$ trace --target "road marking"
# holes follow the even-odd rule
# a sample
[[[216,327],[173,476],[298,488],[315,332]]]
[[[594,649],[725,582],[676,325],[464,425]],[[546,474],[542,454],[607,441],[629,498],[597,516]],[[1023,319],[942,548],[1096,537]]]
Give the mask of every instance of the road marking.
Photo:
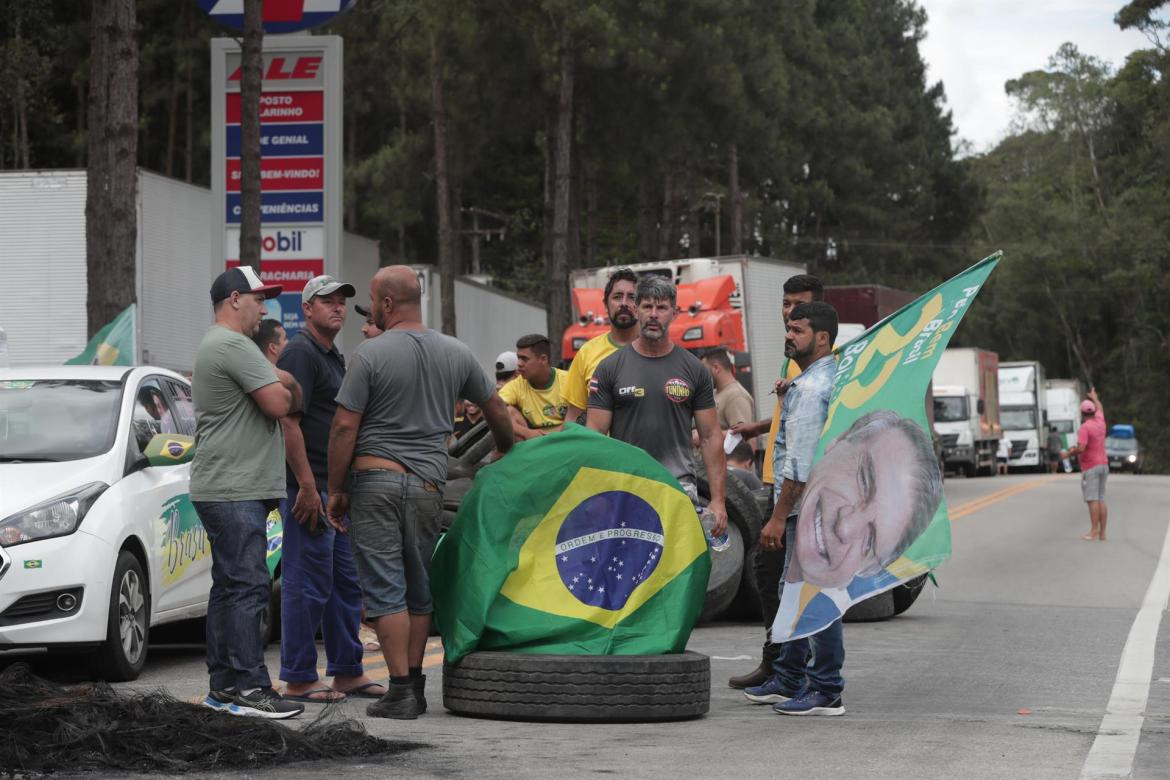
[[[711,660],[727,660],[731,661],[746,660],[753,660],[755,656],[745,655],[739,655],[731,657],[715,656],[711,656]]]
[[[1007,498],[1045,484],[1049,484],[1053,480],[1045,479],[1037,479],[1007,487],[985,496],[965,503],[953,508],[949,512],[950,519],[953,521],[986,508]]]
[[[1129,777],[1143,727],[1155,656],[1155,645],[1162,615],[1170,601],[1170,527],[1168,527],[1158,564],[1142,604],[1133,623],[1123,650],[1114,686],[1097,734],[1083,767],[1081,778],[1092,778],[1114,776]]]

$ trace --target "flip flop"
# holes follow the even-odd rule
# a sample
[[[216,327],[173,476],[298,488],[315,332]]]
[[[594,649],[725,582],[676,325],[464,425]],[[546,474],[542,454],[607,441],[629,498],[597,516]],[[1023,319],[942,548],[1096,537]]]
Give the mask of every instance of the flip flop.
[[[372,653],[381,651],[381,647],[379,643],[372,641],[368,641],[363,644],[363,649],[364,653]]]
[[[369,688],[380,687],[385,687],[382,683],[374,682],[369,682],[343,692],[347,696],[356,698],[373,699],[380,699],[385,694],[381,693],[373,693],[369,692]]]
[[[326,704],[338,703],[344,701],[347,697],[346,693],[327,687],[322,687],[309,690],[302,694],[296,695],[282,694],[283,699],[290,701],[305,703]],[[314,697],[314,694],[337,694],[337,696],[328,698]]]

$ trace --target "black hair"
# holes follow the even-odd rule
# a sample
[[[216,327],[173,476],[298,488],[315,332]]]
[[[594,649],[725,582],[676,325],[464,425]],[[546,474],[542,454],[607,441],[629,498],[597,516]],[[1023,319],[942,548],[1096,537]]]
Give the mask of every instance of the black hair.
[[[825,332],[829,334],[829,342],[831,347],[835,342],[838,330],[838,316],[835,308],[824,301],[813,301],[798,304],[789,312],[789,321],[804,319],[808,321],[813,332]]]
[[[703,353],[701,358],[719,366],[726,371],[733,372],[733,365],[725,347],[712,347]]]
[[[517,350],[526,348],[531,350],[535,355],[548,357],[551,352],[550,342],[548,337],[542,334],[531,334],[520,337],[517,341],[516,346]]]
[[[750,445],[747,441],[741,440],[733,449],[728,458],[740,461],[753,461],[754,457],[754,453]]]
[[[788,278],[783,285],[783,292],[789,294],[808,292],[812,292],[814,301],[819,301],[823,300],[823,295],[824,287],[822,282],[815,276],[808,274],[798,274]]]
[[[637,285],[638,279],[635,273],[630,269],[626,267],[622,267],[613,272],[606,283],[604,290],[604,302],[607,303],[613,289],[617,282],[622,281],[626,281]]]
[[[271,319],[262,320],[253,340],[260,349],[262,353],[267,353],[267,348],[278,341],[277,330],[283,327],[277,320]]]

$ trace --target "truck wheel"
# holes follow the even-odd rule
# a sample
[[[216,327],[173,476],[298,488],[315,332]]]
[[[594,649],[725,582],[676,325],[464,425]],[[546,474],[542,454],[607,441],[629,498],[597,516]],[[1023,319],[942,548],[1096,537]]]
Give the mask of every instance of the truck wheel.
[[[735,474],[727,473],[725,484],[725,500],[729,524],[729,534],[732,546],[724,552],[712,552],[712,567],[711,582],[717,582],[716,565],[719,556],[729,555],[733,549],[741,549],[740,572],[736,589],[729,594],[714,595],[709,587],[707,600],[700,616],[700,623],[716,619],[726,613],[735,617],[758,615],[760,610],[758,592],[755,585],[751,561],[751,554],[758,540],[765,519],[759,503],[750,488]],[[696,464],[697,488],[701,498],[709,500],[710,490],[706,477],[705,466],[701,462]],[[737,544],[733,530],[737,530],[740,539]],[[722,608],[716,609],[718,603],[723,603]],[[718,578],[725,584],[726,578]]]
[[[481,420],[453,442],[449,447],[448,451],[451,456],[455,458],[461,458],[467,448],[489,432],[486,420]]]
[[[463,716],[529,721],[592,722],[643,722],[693,719],[708,713],[710,705],[710,658],[693,652],[665,655],[592,656],[485,652],[472,652],[456,664],[443,665],[443,705],[451,712]]]
[[[113,576],[108,611],[107,636],[95,659],[95,671],[101,679],[112,682],[129,681],[137,678],[145,664],[148,649],[150,606],[149,588],[138,559],[129,550],[122,550],[118,556]]]
[[[729,521],[727,530],[729,546],[722,551],[710,550],[711,562],[711,569],[703,608],[698,619],[698,623],[705,623],[717,619],[730,607],[739,589],[744,570],[744,545],[742,537],[737,526]]]
[[[961,465],[961,470],[965,478],[973,478],[976,474],[976,468],[974,464],[970,463],[965,463]]]
[[[848,609],[843,617],[843,622],[874,622],[887,620],[896,614],[893,594],[889,590],[855,604]]]
[[[894,605],[894,614],[899,615],[908,610],[917,599],[924,588],[927,581],[927,575],[923,574],[891,589]]]

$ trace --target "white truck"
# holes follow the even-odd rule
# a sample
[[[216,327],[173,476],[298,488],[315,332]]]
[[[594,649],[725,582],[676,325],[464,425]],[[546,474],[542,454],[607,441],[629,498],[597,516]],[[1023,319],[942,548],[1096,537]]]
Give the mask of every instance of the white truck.
[[[998,385],[1000,408],[1000,418],[1004,434],[1011,443],[1008,467],[1042,471],[1047,468],[1047,406],[1045,394],[1045,373],[1043,365],[1036,361],[1013,361],[999,364]]]
[[[998,357],[995,352],[976,348],[951,348],[944,351],[933,373],[933,409],[935,430],[941,439],[945,466],[962,472],[966,476],[993,476],[997,473],[996,454],[1001,434],[998,388]]]
[[[1056,432],[1061,438],[1063,446],[1066,450],[1076,443],[1081,419],[1079,405],[1085,397],[1084,384],[1078,379],[1049,379],[1046,383],[1045,395],[1048,412],[1048,424],[1055,428]],[[1080,469],[1075,457],[1064,460],[1063,467],[1066,472]]]

